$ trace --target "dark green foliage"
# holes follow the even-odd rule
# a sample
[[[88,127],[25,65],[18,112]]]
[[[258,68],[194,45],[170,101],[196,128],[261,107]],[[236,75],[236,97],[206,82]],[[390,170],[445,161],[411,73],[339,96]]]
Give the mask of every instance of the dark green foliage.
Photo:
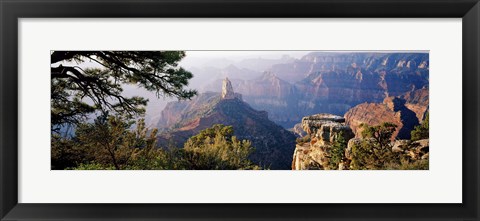
[[[188,140],[183,149],[176,148],[162,149],[156,146],[157,129],[151,130],[146,128],[143,120],[137,121],[135,129],[131,129],[133,122],[126,120],[126,118],[102,115],[93,122],[80,124],[73,138],[61,138],[56,135],[52,137],[52,169],[102,170],[114,169],[123,170],[186,169],[192,170],[197,169],[261,169],[248,160],[249,155],[253,150],[250,141],[245,140],[241,141],[234,137],[232,126],[215,125],[202,131]]]
[[[88,150],[83,147],[78,145],[75,141],[71,139],[63,138],[55,134],[52,134],[51,141],[51,169],[55,170],[75,167],[81,164],[90,162],[94,160],[94,157],[89,154]]]
[[[414,141],[418,140],[425,139],[429,138],[429,114],[427,111],[427,113],[424,120],[421,125],[415,127],[415,129],[411,131],[411,140]]]
[[[117,169],[113,166],[106,164],[108,165],[97,163],[88,163],[86,164],[80,164],[79,166],[69,169],[82,170],[114,170]]]
[[[129,84],[138,86],[154,92],[159,96],[173,96],[181,99],[190,98],[195,95],[197,91],[184,89],[188,84],[188,80],[194,77],[191,73],[178,66],[178,63],[186,54],[182,51],[57,51],[51,51],[51,119],[53,131],[58,131],[61,126],[79,124],[84,121],[88,115],[96,111],[118,113],[134,116],[144,113],[144,108],[148,100],[141,97],[124,97],[122,93],[124,85]],[[96,63],[102,68],[91,68],[83,69],[73,64],[91,61]]]
[[[423,159],[413,160],[402,154],[400,154],[400,163],[388,163],[385,167],[386,170],[428,170],[429,168],[429,160],[427,159]]]
[[[124,118],[105,115],[101,115],[92,123],[85,123],[79,124],[73,141],[75,149],[81,149],[84,153],[84,160],[80,163],[92,162],[100,164],[107,168],[112,166],[116,169],[125,169],[131,166],[131,162],[143,156],[156,147],[156,138],[157,130],[148,131],[143,120],[139,120],[136,125],[136,130],[129,129],[134,122],[129,121]]]
[[[214,125],[210,128],[205,129],[201,131],[196,135],[191,137],[187,142],[185,145],[185,148],[196,147],[200,147],[206,145],[204,144],[208,144],[207,140],[215,139],[218,135],[218,137],[222,137],[227,139],[231,139],[233,135],[233,127],[231,126],[226,126],[219,124],[215,124],[217,125]]]
[[[399,156],[392,151],[391,140],[390,140],[397,127],[394,123],[385,122],[381,124],[374,126],[363,124],[361,126],[363,130],[362,135],[365,139],[358,145],[353,145],[352,150],[352,160],[350,164],[351,169],[360,170],[364,169],[377,170],[386,169],[386,165],[390,163],[399,164]]]
[[[365,138],[373,138],[381,148],[384,148],[390,144],[390,142],[391,138],[397,127],[398,126],[394,124],[389,122],[384,122],[384,123],[374,126],[370,126],[366,124],[361,124],[362,129],[362,136]]]
[[[352,159],[350,163],[350,169],[357,170],[429,170],[429,159],[413,159],[405,153],[401,152],[396,153],[391,150],[391,148],[379,149],[374,148],[378,145],[374,139],[366,139],[359,143],[352,146]]]
[[[347,141],[344,136],[343,132],[340,132],[337,137],[334,141],[329,154],[330,158],[328,162],[328,169],[330,169],[334,170],[339,168],[339,164],[345,159],[345,150],[347,147]]]
[[[352,158],[350,164],[350,169],[359,170],[421,170],[428,169],[429,164],[427,159],[412,159],[412,157],[408,156],[407,152],[398,152],[396,153],[392,151],[392,144],[390,139],[396,128],[396,125],[386,122],[376,126],[362,125],[363,130],[362,134],[364,138],[358,143],[354,143],[351,148]],[[407,142],[407,146],[409,146],[411,142]]]
[[[387,164],[399,164],[400,162],[399,155],[394,153],[389,146],[382,146],[377,143],[374,139],[365,139],[358,145],[353,145],[352,150],[352,160],[350,164],[351,169],[358,170],[382,170],[387,169]]]
[[[122,117],[109,116],[105,114],[100,116],[92,123],[83,123],[78,125],[74,138],[60,138],[56,135],[52,137],[52,169],[64,169],[68,168],[81,169],[129,169],[135,164],[131,162],[136,161],[145,155],[151,156],[146,153],[156,147],[156,129],[152,130],[147,129],[143,120],[137,121],[135,130],[130,129],[134,122],[129,121]]]
[[[187,169],[206,169],[210,170],[215,169],[259,169],[259,167],[254,165],[248,158],[248,157],[254,149],[251,145],[251,141],[245,140],[239,141],[233,134],[233,130],[232,126],[226,126],[217,124],[209,128],[205,129],[198,134],[192,137],[186,142],[184,147],[187,164]]]

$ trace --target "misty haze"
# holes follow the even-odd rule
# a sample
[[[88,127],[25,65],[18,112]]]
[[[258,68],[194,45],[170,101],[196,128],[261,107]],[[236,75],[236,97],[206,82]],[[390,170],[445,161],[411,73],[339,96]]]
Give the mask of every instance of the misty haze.
[[[51,51],[52,107],[52,169],[103,170],[112,169],[135,170],[311,170],[424,170],[429,168],[429,53],[424,51],[177,51]]]

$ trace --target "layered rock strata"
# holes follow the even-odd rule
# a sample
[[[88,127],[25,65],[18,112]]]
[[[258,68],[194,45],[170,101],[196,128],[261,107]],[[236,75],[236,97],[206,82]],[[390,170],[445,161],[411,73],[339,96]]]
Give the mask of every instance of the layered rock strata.
[[[351,128],[355,134],[355,137],[360,138],[362,137],[362,131],[361,124],[367,124],[372,126],[381,124],[385,122],[389,122],[397,125],[397,129],[393,134],[391,138],[392,140],[397,139],[410,139],[410,132],[413,130],[415,126],[419,125],[419,121],[415,112],[406,107],[406,102],[404,99],[397,97],[388,97],[384,99],[383,103],[366,103],[360,104],[352,108],[344,115],[346,122]]]
[[[318,113],[330,113],[343,116],[348,110],[355,106],[366,102],[371,103],[381,103],[387,96],[403,96],[406,92],[407,107],[411,108],[420,119],[428,106],[428,95],[429,73],[429,53],[335,53],[313,52],[301,58],[284,63],[274,65],[257,77],[244,78],[245,74],[234,72],[228,75],[231,79],[233,86],[237,92],[243,94],[243,99],[255,109],[268,111],[270,119],[286,128],[292,128],[297,123],[301,121],[302,117]],[[204,87],[205,91],[219,91],[223,80],[217,79]],[[413,92],[425,88],[426,90]]]
[[[173,146],[178,147],[182,147],[189,138],[200,131],[211,127],[216,124],[220,124],[232,126],[234,130],[234,135],[241,140],[245,139],[251,141],[252,145],[255,149],[249,157],[251,161],[265,169],[290,169],[291,163],[291,159],[295,146],[295,137],[293,133],[285,129],[269,120],[268,112],[255,110],[248,104],[241,100],[241,96],[233,91],[233,87],[228,79],[225,79],[222,89],[222,93],[205,93],[197,96],[191,100],[172,103],[169,107],[169,111],[165,110],[161,113],[166,115],[171,127],[159,134],[157,141],[160,146],[165,147]],[[176,112],[173,114],[166,113]]]
[[[311,139],[304,143],[297,143],[296,148],[294,152],[292,164],[292,169],[295,170],[322,169],[326,169],[326,164],[328,163],[329,153],[334,141],[337,140],[341,135],[346,141],[354,137],[354,135],[350,127],[345,124],[345,120],[343,117],[330,114],[317,114],[315,115],[309,116],[302,118],[302,125],[304,132],[305,130],[310,138]]]

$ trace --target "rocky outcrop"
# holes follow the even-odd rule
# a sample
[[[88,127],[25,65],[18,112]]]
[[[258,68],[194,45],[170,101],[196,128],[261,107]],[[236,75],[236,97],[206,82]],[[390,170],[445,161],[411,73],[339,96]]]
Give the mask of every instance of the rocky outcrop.
[[[410,158],[411,160],[428,159],[429,157],[429,139],[424,139],[420,140],[411,142],[410,140],[398,140],[392,143],[392,151],[399,153],[403,153],[407,154]]]
[[[347,141],[353,137],[354,135],[351,129],[344,123],[345,119],[339,116],[328,114],[318,114],[302,118],[302,124],[303,130],[307,132],[310,138],[307,142],[297,144],[293,157],[292,166],[293,170],[323,169],[327,169],[326,165],[327,165],[329,157],[330,149],[335,141],[341,136]]]
[[[372,126],[381,124],[385,122],[389,122],[397,125],[397,129],[393,134],[391,138],[392,140],[397,139],[410,139],[410,133],[419,123],[417,116],[414,112],[406,107],[406,102],[404,99],[397,97],[388,97],[384,99],[383,103],[366,103],[360,104],[352,108],[344,115],[347,124],[351,127],[357,138],[362,137],[361,132],[361,124],[367,124]]]
[[[241,100],[238,96],[234,95],[233,89],[229,86],[227,81],[223,98],[221,94],[217,93],[203,94],[199,95],[197,99],[186,101],[185,108],[180,112],[180,116],[172,126],[158,136],[158,143],[165,147],[171,145],[182,148],[187,139],[204,129],[209,128],[216,124],[220,124],[232,126],[234,130],[234,134],[237,138],[250,140],[255,150],[250,156],[250,160],[266,169],[290,169],[291,165],[291,159],[295,146],[295,137],[293,133],[270,121],[267,112],[255,110],[248,104]]]
[[[291,130],[296,136],[300,138],[303,137],[307,135],[306,131],[304,131],[301,123],[297,123],[299,124],[295,124],[295,125]]]
[[[279,78],[273,72],[265,72],[259,77],[248,80],[244,80],[236,78],[231,78],[231,83],[237,93],[242,94],[243,99],[254,108],[260,110],[268,111],[270,119],[286,128],[291,128],[296,123],[300,121],[303,116],[305,116],[304,112],[296,107],[299,97],[296,93],[295,87],[291,84]],[[219,80],[215,80],[203,88],[203,90],[210,91],[218,91],[223,82]]]
[[[345,122],[345,118],[336,115],[330,114],[317,114],[315,115],[307,116],[302,119],[302,123],[301,123],[303,130],[307,132],[309,134],[315,134],[319,129],[326,128],[331,128],[326,126],[342,126],[339,124],[333,124],[336,123],[343,123]]]
[[[235,98],[235,96],[232,85],[228,78],[225,78],[223,81],[222,87],[222,91],[221,95],[222,99],[231,99]]]
[[[405,106],[409,109],[413,111],[416,115],[419,121],[419,122],[423,122],[427,113],[429,109],[429,90],[427,86],[423,88],[411,91],[408,92],[401,96],[401,98],[405,99],[406,103]]]
[[[196,96],[190,100],[185,100],[170,102],[168,103],[161,113],[160,118],[156,125],[158,129],[162,131],[176,129],[180,128],[180,123],[182,119],[186,119],[193,118],[203,111],[212,108],[211,104],[213,104],[219,101],[221,97],[220,93],[208,92],[207,93],[203,93]]]
[[[241,100],[242,100],[242,95],[234,92],[231,82],[228,78],[226,78],[223,80],[222,87],[221,98],[224,99],[232,99],[237,98]]]

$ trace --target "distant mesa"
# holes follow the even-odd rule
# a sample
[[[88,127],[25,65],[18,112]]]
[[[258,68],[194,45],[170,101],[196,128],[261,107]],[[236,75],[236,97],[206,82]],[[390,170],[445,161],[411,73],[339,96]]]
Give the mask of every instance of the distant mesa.
[[[382,103],[385,98],[391,96],[404,96],[407,107],[413,110],[418,116],[422,117],[428,108],[428,90],[418,90],[428,88],[429,80],[429,53],[334,53],[312,52],[302,58],[275,64],[259,73],[248,75],[246,73],[229,71],[228,79],[237,93],[241,93],[243,100],[251,105],[254,109],[268,111],[271,120],[286,128],[293,128],[303,117],[319,113],[330,113],[342,116],[351,108],[363,103]],[[223,84],[228,84],[223,78],[216,77],[203,87],[203,91],[212,91],[221,92]],[[232,94],[225,94],[226,98],[232,98]]]

